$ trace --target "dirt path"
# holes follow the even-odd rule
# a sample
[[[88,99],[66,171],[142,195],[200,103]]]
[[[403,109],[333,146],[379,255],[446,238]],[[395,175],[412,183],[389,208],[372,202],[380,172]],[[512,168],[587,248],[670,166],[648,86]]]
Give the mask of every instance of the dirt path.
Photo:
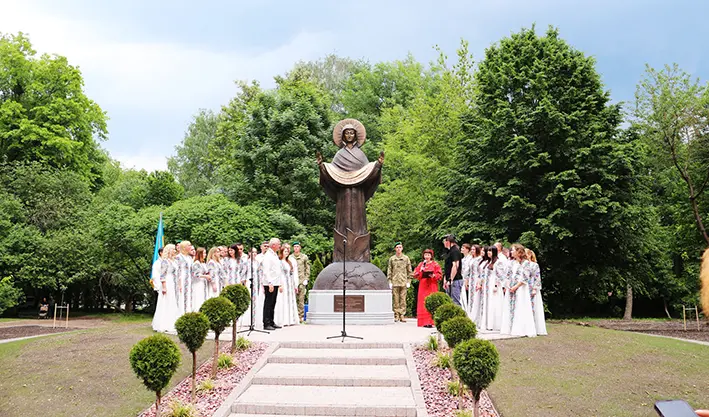
[[[700,320],[698,331],[696,321],[688,321],[686,332],[682,320],[633,320],[629,321],[621,320],[599,320],[590,322],[590,324],[599,327],[608,329],[628,331],[687,339],[703,341],[709,342],[709,323],[705,320]]]

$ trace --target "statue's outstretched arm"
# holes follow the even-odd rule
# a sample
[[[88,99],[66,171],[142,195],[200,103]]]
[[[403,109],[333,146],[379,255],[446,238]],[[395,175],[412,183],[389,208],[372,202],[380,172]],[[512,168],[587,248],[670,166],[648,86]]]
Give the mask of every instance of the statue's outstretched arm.
[[[378,161],[381,164],[383,164],[384,156],[384,152],[382,151],[379,156]]]
[[[318,151],[317,150],[316,157],[316,163],[317,161],[318,165],[321,165],[323,161],[322,160],[322,154]]]

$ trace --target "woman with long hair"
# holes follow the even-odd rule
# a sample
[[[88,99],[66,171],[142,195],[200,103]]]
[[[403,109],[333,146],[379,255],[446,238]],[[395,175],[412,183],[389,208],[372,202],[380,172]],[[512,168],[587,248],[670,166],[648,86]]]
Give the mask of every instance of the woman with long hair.
[[[177,277],[176,249],[174,244],[167,244],[163,250],[163,256],[160,267],[160,280],[158,296],[158,300],[152,326],[155,331],[162,332],[168,332],[175,331],[174,324],[180,314],[179,301],[178,295],[179,291],[179,287]]]
[[[244,252],[243,244],[239,242],[231,246],[235,250],[236,267],[235,282],[246,285],[247,278],[245,275],[247,271],[247,267],[248,257]]]
[[[210,284],[208,287],[208,292],[207,299],[214,297],[219,296],[221,290],[220,285],[222,278],[223,270],[221,262],[221,250],[216,247],[212,247],[209,251],[207,257],[207,268],[210,279]]]
[[[531,264],[528,259],[524,247],[519,244],[513,244],[510,253],[512,260],[512,271],[509,283],[509,288],[504,298],[509,302],[503,305],[503,312],[501,328],[501,334],[509,334],[515,336],[520,336],[535,337],[537,334],[533,316],[529,286],[531,279]]]
[[[472,304],[470,295],[471,277],[471,266],[473,257],[471,253],[471,246],[468,242],[461,245],[461,252],[463,256],[461,263],[461,274],[463,281],[463,287],[461,291],[460,300],[461,306],[465,312],[469,315]]]
[[[425,249],[422,254],[423,260],[415,269],[412,274],[414,278],[419,281],[419,287],[417,301],[417,326],[429,328],[433,327],[434,321],[425,306],[425,300],[427,296],[438,291],[438,282],[442,277],[442,269],[434,259],[434,252],[430,249]]]
[[[487,301],[488,307],[485,328],[492,331],[499,331],[501,326],[504,298],[504,293],[503,288],[506,283],[508,271],[506,263],[498,258],[499,254],[496,246],[490,246],[487,251],[488,259],[484,267],[486,273],[488,296]]]
[[[251,291],[252,287],[252,278],[253,280],[253,291],[251,294],[251,304],[248,310],[239,318],[238,325],[241,327],[250,327],[252,311],[254,316],[254,326],[262,326],[262,316],[265,299],[265,295],[262,288],[261,281],[262,270],[257,256],[258,252],[256,248],[252,248],[247,256],[245,263],[245,269],[243,275],[244,280],[243,284]]]
[[[208,297],[209,278],[206,262],[206,249],[202,247],[196,248],[196,250],[192,266],[192,303],[193,311],[198,312],[201,306]]]
[[[236,245],[232,245],[227,248],[227,255],[224,261],[225,269],[227,274],[226,285],[230,285],[234,284],[238,282],[238,263],[236,257],[237,250]]]
[[[291,246],[287,243],[283,243],[278,255],[281,260],[283,290],[282,295],[277,298],[274,314],[274,321],[277,326],[287,326],[299,324],[296,293],[298,286],[297,282],[298,278],[297,263],[290,255]]]
[[[532,305],[532,310],[534,317],[537,335],[547,335],[545,320],[545,314],[543,301],[541,293],[542,286],[540,272],[540,267],[537,261],[535,252],[527,248],[525,251],[531,267],[531,278],[529,287]]]
[[[481,298],[482,293],[480,283],[479,265],[482,259],[481,255],[482,249],[479,245],[475,244],[471,248],[470,281],[469,285],[470,287],[469,291],[470,308],[468,312],[469,318],[479,326],[479,319],[481,315],[481,309],[483,304]]]

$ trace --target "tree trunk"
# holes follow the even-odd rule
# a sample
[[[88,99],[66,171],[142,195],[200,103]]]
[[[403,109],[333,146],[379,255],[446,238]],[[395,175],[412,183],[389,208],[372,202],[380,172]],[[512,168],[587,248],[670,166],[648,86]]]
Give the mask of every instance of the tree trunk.
[[[474,397],[473,400],[473,413],[474,417],[480,417],[479,404],[479,399]]]
[[[192,372],[192,389],[191,396],[192,404],[195,404],[196,400],[196,351],[192,352],[193,363]]]
[[[696,198],[689,197],[697,226],[706,244],[709,245],[709,235],[706,230],[703,224],[699,211],[696,200]]]
[[[215,348],[212,366],[211,378],[214,379],[216,378],[217,369],[219,352],[219,334],[215,332]]]
[[[128,313],[132,313],[133,309],[133,301],[132,296],[129,296],[126,301],[126,305],[125,312]]]
[[[666,298],[663,297],[663,300],[664,310],[668,318],[668,319],[672,319],[672,318],[668,310],[668,307]]]
[[[156,394],[156,417],[160,417],[161,413],[161,393],[159,390]]]
[[[236,351],[236,344],[237,324],[237,320],[233,320],[232,335],[231,354],[234,355]]]
[[[633,293],[631,284],[629,283],[627,284],[626,297],[626,303],[624,315],[623,320],[632,320],[633,297]]]

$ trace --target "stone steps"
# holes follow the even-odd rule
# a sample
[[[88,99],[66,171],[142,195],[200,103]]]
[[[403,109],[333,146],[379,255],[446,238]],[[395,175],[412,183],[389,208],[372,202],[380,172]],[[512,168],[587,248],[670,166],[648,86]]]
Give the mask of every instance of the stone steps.
[[[397,343],[376,344],[354,343],[344,343],[338,344],[321,342],[315,343],[287,342],[281,344],[267,359],[265,364],[256,373],[250,383],[231,406],[229,417],[253,417],[290,416],[313,417],[318,416],[417,417],[423,415],[417,409],[407,356],[403,344]]]

